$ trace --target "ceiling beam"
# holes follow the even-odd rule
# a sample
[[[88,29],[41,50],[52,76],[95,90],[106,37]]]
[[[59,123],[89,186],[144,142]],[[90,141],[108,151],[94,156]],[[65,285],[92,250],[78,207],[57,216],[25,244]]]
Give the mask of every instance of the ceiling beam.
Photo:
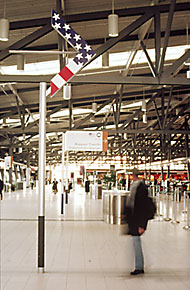
[[[161,56],[159,64],[159,75],[161,75],[164,67],[165,57],[168,44],[169,40],[170,32],[175,8],[176,0],[171,0],[171,1],[168,17],[166,29],[165,34],[163,47]]]
[[[74,125],[73,130],[78,128],[79,127],[87,121],[96,114],[92,113],[91,113],[88,115],[76,124]],[[103,109],[106,105],[110,104],[116,96],[113,96],[108,99],[110,100],[108,100],[102,104],[102,105],[97,108],[97,112],[98,112]]]
[[[130,34],[134,31],[140,27],[150,19],[153,17],[153,10],[149,10],[149,12],[147,12],[136,20],[130,24],[125,28],[121,31],[117,37],[111,38],[104,44],[101,47],[97,48],[95,57],[92,58],[91,61],[88,62],[88,64],[95,60],[98,57],[108,50],[114,46],[119,42],[125,37]]]
[[[149,67],[152,73],[153,77],[156,77],[157,74],[153,64],[150,57],[148,53],[145,45],[143,41],[140,42],[143,52],[144,51],[145,56],[146,56]]]
[[[188,58],[190,58],[190,49],[187,49],[185,53],[184,51],[184,54],[171,65],[163,72],[162,77],[167,77],[173,74],[177,71],[179,67],[181,67]]]
[[[190,79],[183,78],[179,77],[163,77],[159,78],[155,77],[133,76],[124,76],[117,74],[103,73],[105,74],[99,73],[95,74],[87,75],[77,75],[69,82],[71,83],[75,83],[80,84],[78,83],[93,84],[126,84],[153,85],[157,85],[155,86],[162,85],[190,85]]]
[[[150,9],[154,9],[154,11],[159,11],[159,13],[168,13],[170,8],[170,4],[165,4],[161,5],[155,5],[154,7],[146,6],[138,7],[134,8],[116,9],[115,8],[115,13],[120,17],[137,16],[150,11]],[[85,13],[66,15],[64,15],[64,19],[69,23],[74,23],[78,22],[91,21],[105,19],[107,19],[109,14],[110,14],[110,10],[104,10],[102,11],[98,11]],[[10,30],[23,29],[35,27],[43,26],[51,22],[51,17],[45,17],[47,18],[34,19],[19,21],[15,21],[10,23]],[[186,11],[190,10],[190,4],[187,0],[187,2],[181,3],[177,3],[175,7],[175,12],[180,11]]]
[[[105,74],[99,73],[93,73],[95,74],[87,75],[77,75],[72,78],[73,79],[69,81],[69,83],[76,84],[128,84],[151,85],[157,85],[155,86],[162,85],[190,85],[190,79],[188,79],[180,77],[163,77],[159,78],[139,76],[131,76],[133,77],[123,76],[118,74],[114,74],[110,75],[110,73],[103,73]],[[38,83],[43,82],[50,83],[50,82],[54,75],[0,75],[0,83],[7,82],[34,83]]]
[[[7,48],[1,51],[0,54],[0,61],[2,61],[8,57],[10,56],[9,50],[16,50],[21,49],[35,41],[39,39],[53,30],[50,23],[45,26],[27,36],[15,43],[11,45]]]

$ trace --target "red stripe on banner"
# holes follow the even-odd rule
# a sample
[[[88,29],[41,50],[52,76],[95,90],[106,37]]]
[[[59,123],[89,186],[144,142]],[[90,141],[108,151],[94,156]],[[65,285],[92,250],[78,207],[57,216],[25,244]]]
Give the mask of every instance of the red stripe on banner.
[[[74,74],[73,75],[72,71],[70,71],[67,67],[66,65],[59,73],[60,76],[66,81],[68,81]]]
[[[52,81],[51,84],[51,96],[57,92],[58,88]]]

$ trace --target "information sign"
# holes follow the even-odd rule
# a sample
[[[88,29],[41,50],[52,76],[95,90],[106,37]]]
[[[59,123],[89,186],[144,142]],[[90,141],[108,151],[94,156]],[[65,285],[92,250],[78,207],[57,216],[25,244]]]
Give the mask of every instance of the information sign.
[[[67,131],[65,134],[65,150],[68,151],[107,151],[108,143],[108,133],[105,131]]]

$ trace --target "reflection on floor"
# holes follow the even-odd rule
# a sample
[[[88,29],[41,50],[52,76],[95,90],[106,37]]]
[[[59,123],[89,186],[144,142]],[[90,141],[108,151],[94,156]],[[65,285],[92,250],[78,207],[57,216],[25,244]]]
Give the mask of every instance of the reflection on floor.
[[[61,195],[60,191],[54,195],[49,184],[46,188],[46,243],[45,274],[38,273],[37,264],[37,227],[38,205],[38,194],[36,188],[21,190],[4,194],[4,200],[0,201],[1,211],[1,277],[1,290],[85,290],[158,290],[183,290],[190,289],[190,232],[183,229],[186,217],[183,213],[183,201],[177,204],[178,219],[181,223],[175,224],[165,221],[161,218],[157,218],[149,223],[148,229],[142,239],[146,266],[144,275],[133,277],[129,275],[134,263],[130,237],[120,235],[120,226],[107,224],[103,221],[102,208],[102,200],[95,200],[86,195],[82,187],[76,186],[75,190],[69,194],[69,204],[65,206],[65,212],[63,218],[60,214]],[[160,209],[165,216],[166,209],[164,200],[162,200]],[[172,215],[172,207],[168,213]]]

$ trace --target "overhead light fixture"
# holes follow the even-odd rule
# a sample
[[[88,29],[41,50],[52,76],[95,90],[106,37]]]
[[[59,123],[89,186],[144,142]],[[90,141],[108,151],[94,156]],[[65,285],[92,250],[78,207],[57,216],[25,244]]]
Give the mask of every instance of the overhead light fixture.
[[[6,17],[6,1],[4,1],[4,18],[0,19],[0,40],[3,41],[8,41],[9,31],[9,21]]]
[[[63,88],[63,96],[64,100],[70,100],[71,98],[71,85],[70,84],[66,84]]]
[[[18,54],[17,57],[17,70],[22,71],[24,71],[25,61],[25,56],[22,54]]]
[[[3,118],[3,120],[2,127],[6,127],[7,123],[6,125],[6,118]]]
[[[3,41],[8,41],[9,31],[9,20],[5,18],[1,18],[3,19],[0,19],[0,40]]]
[[[147,110],[146,106],[146,102],[143,98],[142,102],[142,106],[141,110],[144,112],[148,111]]]
[[[93,117],[91,117],[90,120],[90,122],[94,123],[95,121]]]
[[[190,49],[189,40],[189,34],[188,21],[186,23],[186,34],[187,48],[185,49],[185,53]],[[190,64],[190,58],[188,58],[184,63],[184,64],[189,66]],[[188,75],[187,78],[189,78]]]
[[[92,112],[95,113],[97,112],[97,104],[98,103],[94,102],[92,104]]]
[[[143,123],[147,123],[147,116],[146,111],[143,115]]]
[[[108,28],[109,36],[112,37],[117,37],[118,35],[118,15],[116,14],[114,14],[114,0],[112,0],[112,15],[111,13],[108,17]]]

